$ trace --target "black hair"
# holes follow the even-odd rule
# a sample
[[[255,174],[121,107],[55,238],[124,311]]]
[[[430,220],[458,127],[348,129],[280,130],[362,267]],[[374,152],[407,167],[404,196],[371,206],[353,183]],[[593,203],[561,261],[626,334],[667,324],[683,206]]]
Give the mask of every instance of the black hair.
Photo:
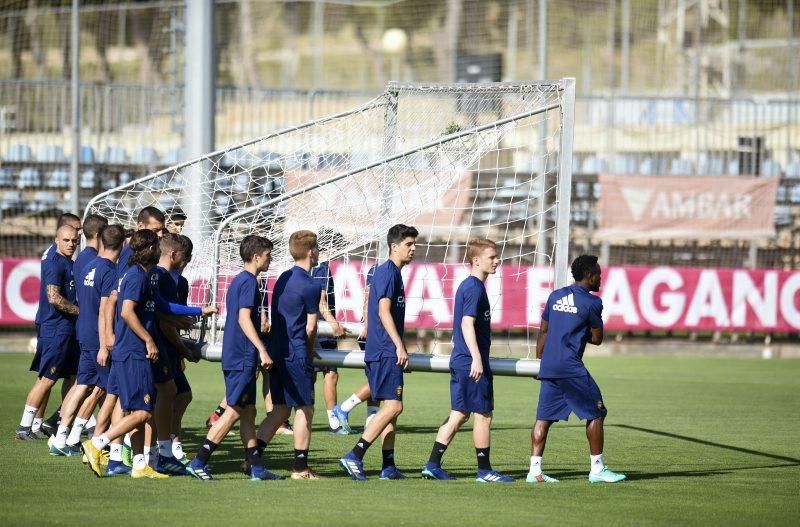
[[[584,279],[587,275],[596,273],[599,267],[598,261],[598,257],[593,255],[581,255],[574,260],[571,266],[572,275],[576,282]]]
[[[102,242],[104,248],[108,250],[113,251],[121,249],[125,239],[125,229],[120,225],[103,225],[99,231],[98,236]]]
[[[239,252],[242,259],[245,263],[251,262],[255,255],[260,254],[268,249],[272,250],[273,246],[272,242],[265,237],[256,235],[248,235],[241,241]]]
[[[148,253],[149,249],[154,248],[158,253],[159,242],[159,238],[155,232],[145,229],[135,231],[131,238],[129,244],[133,254],[128,261],[128,265],[145,264],[151,264],[155,258],[150,257]]]
[[[58,217],[56,229],[73,222],[81,223],[80,219],[77,215],[70,213],[63,213]]]
[[[171,221],[184,221],[188,218],[181,208],[173,208],[169,213]]]
[[[165,216],[163,212],[157,208],[152,206],[149,206],[142,209],[139,213],[137,217],[137,223],[143,223],[147,222],[151,218],[161,223],[165,223]]]
[[[341,249],[346,243],[345,237],[339,232],[327,227],[323,227],[319,229],[318,238],[318,243],[320,251],[331,251],[337,249]]]
[[[166,250],[178,252],[184,252],[184,246],[181,240],[179,235],[172,233],[167,232],[162,235],[159,245],[162,252],[165,252]]]
[[[396,224],[389,229],[387,236],[387,243],[390,248],[392,244],[401,243],[407,237],[415,238],[420,234],[416,228],[402,224]]]
[[[188,256],[192,255],[193,251],[193,243],[189,237],[185,235],[179,235],[184,255],[188,257]]]
[[[87,239],[95,239],[103,227],[108,224],[108,220],[100,215],[94,214],[88,214],[84,220],[83,225],[83,233]]]

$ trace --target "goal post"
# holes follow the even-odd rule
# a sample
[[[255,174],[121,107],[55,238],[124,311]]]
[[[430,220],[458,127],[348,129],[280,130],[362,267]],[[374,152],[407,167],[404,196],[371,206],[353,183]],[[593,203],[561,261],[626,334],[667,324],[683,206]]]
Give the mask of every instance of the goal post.
[[[416,259],[405,271],[409,349],[424,352],[412,361],[411,369],[445,371],[446,357],[452,324],[452,304],[457,286],[469,273],[464,259],[467,240],[484,236],[496,240],[503,263],[502,272],[486,280],[493,311],[492,367],[500,374],[536,376],[539,362],[531,358],[542,304],[551,289],[567,281],[574,96],[574,79],[565,79],[556,82],[483,86],[441,85],[392,86],[387,91],[400,103],[394,110],[395,119],[386,118],[381,147],[384,157],[350,170],[284,170],[285,191],[259,204],[243,208],[222,220],[215,230],[212,246],[210,297],[221,312],[213,321],[205,357],[212,360],[220,358],[225,292],[230,279],[242,269],[237,250],[239,242],[248,234],[261,234],[273,240],[273,265],[264,278],[268,293],[275,278],[292,264],[287,245],[290,233],[301,228],[316,231],[325,257],[331,264],[342,310],[341,319],[357,328],[365,274],[373,264],[386,258],[381,246],[389,226],[398,222],[416,226],[420,232]],[[324,353],[323,364],[347,367],[358,363],[359,352],[351,348],[348,353]],[[541,225],[550,241],[545,254],[538,246]],[[403,106],[403,97],[411,97],[415,104]],[[518,104],[508,111],[507,98]],[[533,266],[541,257],[548,265]],[[535,159],[538,152],[545,152],[544,160]],[[420,121],[430,107],[435,111]]]

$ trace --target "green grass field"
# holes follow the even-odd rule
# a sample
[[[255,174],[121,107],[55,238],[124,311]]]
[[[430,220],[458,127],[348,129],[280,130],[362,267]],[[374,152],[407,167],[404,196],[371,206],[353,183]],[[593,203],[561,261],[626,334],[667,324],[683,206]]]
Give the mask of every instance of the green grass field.
[[[591,485],[587,482],[588,454],[582,423],[575,420],[553,426],[545,460],[545,471],[563,481],[557,485],[535,487],[524,482],[529,456],[529,429],[534,416],[539,384],[529,379],[497,378],[492,457],[494,467],[523,480],[510,485],[482,485],[473,481],[475,463],[469,430],[458,435],[444,458],[444,465],[461,479],[452,483],[419,480],[418,471],[426,460],[439,423],[448,412],[448,376],[440,374],[413,373],[406,380],[406,411],[401,417],[397,453],[398,466],[412,477],[404,482],[351,482],[339,469],[337,459],[352,446],[355,436],[333,436],[325,432],[324,412],[317,412],[310,464],[327,479],[320,481],[249,482],[237,470],[243,455],[238,439],[230,436],[212,458],[212,469],[218,481],[206,483],[183,477],[162,481],[134,481],[127,478],[97,480],[76,458],[51,458],[44,442],[19,442],[12,439],[33,374],[27,373],[28,354],[0,355],[0,489],[0,525],[111,524],[211,525],[215,524],[392,525],[670,524],[796,525],[800,517],[800,361],[623,357],[589,359],[588,365],[601,387],[610,413],[606,423],[606,460],[613,469],[628,474],[629,481],[616,485]],[[201,363],[188,373],[196,394],[187,416],[188,452],[194,452],[204,432],[202,424],[224,390],[218,364]],[[284,473],[290,468],[291,439],[280,435],[267,450],[267,466]],[[364,378],[360,371],[343,370],[339,396],[347,396]],[[372,448],[365,461],[369,475],[375,476],[380,464],[379,448]],[[353,423],[363,423],[363,408],[353,412]]]

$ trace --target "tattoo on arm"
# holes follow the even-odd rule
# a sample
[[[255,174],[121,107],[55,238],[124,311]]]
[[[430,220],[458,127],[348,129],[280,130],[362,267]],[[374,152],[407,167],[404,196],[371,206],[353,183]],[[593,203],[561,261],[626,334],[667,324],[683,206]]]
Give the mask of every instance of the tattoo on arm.
[[[51,304],[58,310],[67,314],[73,315],[77,315],[79,312],[78,306],[68,301],[61,295],[59,286],[55,285],[47,285],[46,291],[49,304]]]

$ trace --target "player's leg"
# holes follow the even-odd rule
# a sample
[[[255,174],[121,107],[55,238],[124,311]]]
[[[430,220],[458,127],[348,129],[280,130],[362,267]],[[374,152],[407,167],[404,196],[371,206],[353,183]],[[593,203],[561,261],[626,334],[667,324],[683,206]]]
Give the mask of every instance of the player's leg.
[[[590,466],[589,481],[593,483],[615,483],[625,480],[625,475],[613,472],[606,466],[603,455],[604,439],[603,423],[607,413],[607,409],[603,401],[601,392],[593,378],[588,374],[582,377],[563,379],[565,397],[573,412],[581,419],[586,420],[586,433],[590,448]]]
[[[182,440],[183,436],[182,421],[184,415],[193,398],[192,390],[185,373],[185,362],[181,359],[177,359],[175,366],[175,383],[177,391],[174,402],[172,418],[170,427],[172,444],[171,443],[172,456],[181,464],[186,465],[189,461],[184,452]]]
[[[252,481],[261,480],[280,480],[284,478],[267,470],[264,466],[262,455],[262,450],[258,445],[255,423],[256,409],[254,403],[242,408],[240,420],[240,434],[245,451],[245,457],[247,465],[247,473]]]
[[[318,475],[308,467],[308,458],[314,409],[314,405],[307,405],[295,408],[294,431],[294,450],[291,477],[293,479],[310,479],[314,480],[319,479]]]
[[[555,483],[559,481],[542,473],[542,461],[550,427],[552,423],[561,420],[567,420],[570,413],[570,408],[564,396],[560,379],[541,379],[539,399],[537,409],[537,419],[531,431],[531,446],[530,468],[526,480],[530,483]]]
[[[337,389],[339,377],[338,370],[332,367],[323,368],[323,391],[329,427],[329,432],[337,434],[346,435],[348,432],[342,426],[334,411],[337,404]]]
[[[483,483],[512,483],[514,479],[493,469],[490,460],[490,430],[493,417],[493,412],[475,412],[473,423],[473,438],[478,466],[476,480]]]
[[[219,402],[217,407],[209,416],[206,421],[206,428],[210,429],[219,417],[223,415],[227,406],[227,402],[224,398]]]
[[[55,379],[41,375],[34,383],[26,398],[25,405],[20,423],[16,435],[16,439],[27,440],[32,440],[39,438],[32,433],[33,426],[38,412],[44,408],[44,404],[48,396],[50,391],[55,383]],[[41,427],[41,420],[39,424]]]
[[[154,413],[154,418],[156,425],[156,439],[158,450],[158,460],[156,466],[156,470],[162,473],[177,475],[185,474],[185,469],[182,463],[178,462],[173,455],[172,427],[174,416],[174,404],[177,393],[177,386],[172,378],[168,381],[160,384],[156,384],[157,395]]]
[[[456,433],[460,428],[469,418],[471,414],[458,410],[451,410],[451,411],[444,423],[440,426],[428,460],[420,473],[424,479],[441,480],[448,480],[457,479],[441,467],[441,461],[445,452]]]
[[[366,401],[368,408],[367,420],[378,411],[378,403],[370,398],[371,394],[368,383],[364,383],[360,388],[340,404],[336,405],[331,409],[333,413],[339,421],[344,430],[349,433],[353,432],[352,428],[349,423],[349,414],[357,406]],[[369,410],[371,408],[375,410],[370,414]]]
[[[381,435],[381,444],[382,466],[381,470],[379,474],[379,479],[385,480],[396,479],[405,479],[406,475],[396,467],[394,454],[397,428],[397,417],[395,417],[384,429]],[[389,406],[399,401],[388,401]]]

